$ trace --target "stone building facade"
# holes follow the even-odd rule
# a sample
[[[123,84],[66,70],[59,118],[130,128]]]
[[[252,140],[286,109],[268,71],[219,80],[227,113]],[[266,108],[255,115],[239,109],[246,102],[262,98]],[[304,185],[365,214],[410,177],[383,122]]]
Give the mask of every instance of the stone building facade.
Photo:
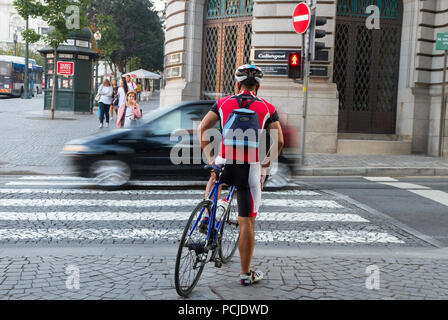
[[[26,23],[24,19],[19,15],[13,5],[13,0],[0,0],[0,46],[5,49],[9,46],[14,45],[14,33],[17,32],[18,38],[18,43],[25,43],[22,38],[21,33],[25,28]],[[39,18],[30,18],[29,21],[29,28],[34,30],[38,33],[42,35],[47,33],[49,28],[47,23]],[[30,46],[32,50],[36,50],[42,48],[45,42],[41,41],[35,44],[31,44]]]
[[[438,156],[439,150],[441,115],[441,99],[443,60],[443,51],[436,51],[435,41],[437,33],[448,32],[448,1],[442,0],[317,0],[317,15],[327,18],[327,24],[322,27],[328,34],[319,41],[325,42],[325,50],[312,65],[306,133],[306,148],[308,152],[324,153],[425,154]],[[287,78],[285,54],[292,50],[301,49],[302,37],[294,32],[291,17],[298,0],[167,0],[166,18],[165,71],[166,84],[161,93],[161,106],[187,100],[214,99],[235,92],[233,73],[238,65],[250,62],[259,65],[266,74],[259,95],[274,104],[282,114],[282,121],[294,126],[300,131],[302,120],[302,85]],[[376,5],[380,12],[379,29],[368,28],[367,20],[371,14],[366,8],[370,5]],[[444,138],[443,153],[448,156],[448,138]]]

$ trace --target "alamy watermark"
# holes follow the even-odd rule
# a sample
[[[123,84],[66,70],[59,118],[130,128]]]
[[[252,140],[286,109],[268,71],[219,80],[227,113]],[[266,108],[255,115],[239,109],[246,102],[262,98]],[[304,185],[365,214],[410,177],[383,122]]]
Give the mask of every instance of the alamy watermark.
[[[65,274],[67,275],[66,284],[66,288],[69,290],[79,290],[80,288],[80,270],[78,266],[72,265],[68,265],[65,270]]]
[[[367,277],[365,283],[366,288],[369,290],[379,290],[380,288],[380,270],[378,266],[374,265],[369,265],[366,269],[365,274],[366,272]]]
[[[277,168],[278,146],[278,130],[269,130],[270,140],[263,130],[258,130],[248,129],[244,131],[242,129],[226,130],[224,134],[218,129],[209,129],[204,132],[202,140],[208,142],[206,149],[202,150],[198,139],[191,135],[191,131],[185,130],[176,130],[171,133],[169,141],[177,143],[171,148],[170,155],[170,159],[173,165],[200,165],[203,163],[208,163],[208,159],[216,158],[217,155],[222,154],[226,160],[226,164],[237,164],[263,162],[269,153],[269,159],[273,159],[269,172],[272,174],[276,172]],[[224,146],[225,150],[221,154],[221,146]]]
[[[79,6],[73,5],[71,5],[66,8],[65,14],[66,12],[66,28],[70,30],[76,30],[80,29],[80,10]]]
[[[371,14],[367,17],[366,22],[366,28],[370,30],[375,29],[379,30],[380,28],[380,8],[376,5],[371,5],[367,7],[366,8],[366,14]]]

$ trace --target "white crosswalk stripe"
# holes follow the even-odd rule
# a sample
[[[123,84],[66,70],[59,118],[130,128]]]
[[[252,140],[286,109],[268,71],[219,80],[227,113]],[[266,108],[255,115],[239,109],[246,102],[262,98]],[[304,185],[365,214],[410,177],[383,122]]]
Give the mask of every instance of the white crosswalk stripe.
[[[159,241],[178,242],[182,233],[184,224],[189,217],[193,208],[203,197],[204,192],[201,188],[191,189],[183,187],[174,190],[157,188],[166,186],[166,182],[138,182],[142,186],[156,186],[153,190],[132,189],[122,190],[77,189],[73,186],[89,186],[89,180],[74,177],[52,176],[23,176],[14,181],[7,181],[0,189],[0,241],[101,241],[106,240]],[[256,221],[270,227],[266,229],[256,230],[256,241],[271,244],[279,243],[316,244],[405,244],[404,241],[377,226],[357,211],[324,192],[309,190],[283,190],[263,192],[262,206]],[[188,182],[184,182],[179,186],[188,186]]]
[[[42,221],[46,220],[79,221],[112,221],[139,220],[143,221],[156,220],[168,220],[187,221],[190,216],[191,212],[0,212],[0,221],[16,220],[17,221]],[[369,221],[356,214],[340,213],[319,213],[301,212],[295,213],[268,212],[260,214],[257,218],[258,221],[274,221],[307,222],[317,221],[334,222],[367,222]]]

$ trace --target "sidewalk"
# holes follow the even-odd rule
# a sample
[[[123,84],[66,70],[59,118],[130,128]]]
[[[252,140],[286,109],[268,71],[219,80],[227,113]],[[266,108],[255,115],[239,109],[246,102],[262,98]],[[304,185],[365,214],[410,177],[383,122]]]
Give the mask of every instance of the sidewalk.
[[[446,249],[369,249],[307,248],[291,249],[283,248],[265,249],[256,245],[253,267],[264,271],[264,280],[250,287],[242,287],[238,280],[240,269],[239,257],[235,256],[230,263],[218,269],[208,264],[189,299],[180,298],[174,288],[175,247],[146,248],[130,246],[125,247],[99,248],[86,247],[74,248],[7,248],[0,250],[0,269],[5,279],[0,285],[0,299],[63,299],[112,300],[116,299],[145,300],[245,300],[323,300],[327,299],[348,300],[383,299],[389,300],[414,299],[448,299],[448,253]],[[67,268],[79,271],[79,288],[72,288],[67,285],[70,273]]]
[[[297,168],[296,174],[300,176],[448,176],[448,159],[418,155],[351,155],[329,154],[308,154],[306,157],[305,166]]]
[[[49,112],[43,112],[43,96],[41,95],[31,100],[13,99],[0,99],[0,116],[2,120],[2,138],[0,142],[0,174],[61,174],[66,175],[71,173],[71,169],[65,159],[59,155],[65,143],[73,139],[80,138],[113,129],[116,127],[112,124],[110,129],[98,129],[98,121],[97,110],[92,114],[75,115],[71,113],[56,112],[56,120],[51,122]],[[380,155],[307,154],[305,167],[297,166],[294,175],[301,176],[448,176],[448,159],[418,155]],[[140,103],[144,114],[160,106],[159,94],[157,92],[149,101]],[[19,112],[15,112],[16,108]]]

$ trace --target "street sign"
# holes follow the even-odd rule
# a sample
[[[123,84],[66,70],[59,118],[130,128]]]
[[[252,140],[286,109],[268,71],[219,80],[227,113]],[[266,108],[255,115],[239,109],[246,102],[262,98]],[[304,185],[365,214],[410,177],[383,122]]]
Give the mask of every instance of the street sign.
[[[58,61],[57,66],[57,74],[60,75],[66,75],[70,76],[74,74],[74,63],[72,62]]]
[[[311,12],[310,8],[306,3],[302,2],[297,5],[294,11],[292,19],[293,23],[294,30],[299,34],[302,34],[308,30],[310,24],[311,18]]]
[[[448,32],[444,32],[446,33],[438,33],[436,39],[436,50],[448,50]]]

